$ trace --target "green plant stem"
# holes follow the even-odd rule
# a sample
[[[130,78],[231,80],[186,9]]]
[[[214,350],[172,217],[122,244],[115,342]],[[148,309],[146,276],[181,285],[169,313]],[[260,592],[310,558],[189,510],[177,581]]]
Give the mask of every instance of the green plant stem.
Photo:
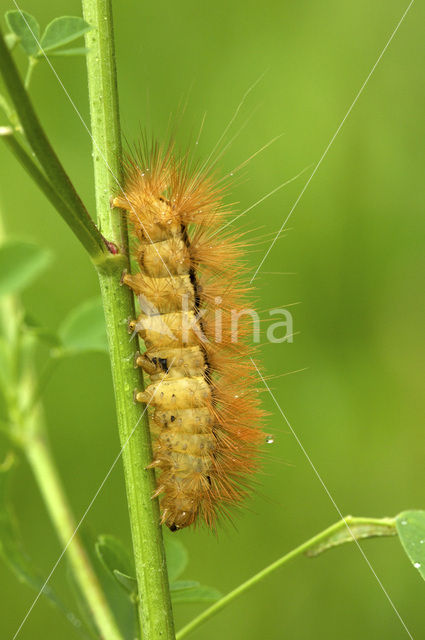
[[[92,130],[97,212],[102,231],[108,239],[118,245],[123,253],[114,261],[98,270],[104,306],[110,352],[120,438],[123,449],[122,453],[139,595],[139,619],[144,640],[171,640],[175,637],[162,533],[159,523],[159,509],[157,500],[150,499],[155,487],[154,471],[146,468],[153,458],[147,417],[132,400],[133,389],[143,387],[141,372],[132,365],[136,346],[128,337],[126,321],[135,314],[133,297],[129,289],[120,285],[121,270],[129,267],[126,251],[128,242],[126,224],[120,212],[110,210],[110,196],[118,190],[117,182],[121,179],[121,149],[111,4],[110,0],[82,0],[84,18],[93,28],[86,34],[88,77]]]
[[[49,449],[44,424],[44,418],[41,404],[33,401],[37,386],[33,371],[34,348],[36,343],[34,336],[21,330],[22,310],[18,301],[13,296],[4,296],[0,301],[0,332],[8,346],[9,357],[8,377],[11,388],[7,403],[9,422],[8,434],[23,452],[32,470],[57,534],[64,548],[76,581],[83,596],[92,614],[94,623],[104,640],[123,640],[106,602],[102,590],[78,535],[75,522]],[[0,214],[0,243],[3,239],[3,222]],[[19,360],[21,367],[15,366]]]
[[[38,62],[37,58],[31,57],[29,59],[27,71],[25,76],[24,85],[25,89],[28,90],[31,79],[32,73],[35,66]]]
[[[97,259],[107,252],[107,248],[101,235],[89,215],[52,147],[42,127],[34,110],[11,55],[5,43],[3,35],[0,30],[0,71],[14,105],[25,135],[46,175],[51,184],[63,201],[67,203],[68,208],[62,211],[61,215],[93,259]]]
[[[28,461],[32,470],[58,536],[64,548],[76,581],[92,615],[94,623],[102,637],[106,640],[122,640],[121,634],[111,613],[89,559],[77,533],[75,522],[71,513],[56,469],[53,462],[45,436],[37,426],[37,431],[27,440],[24,450]],[[33,419],[38,420],[37,414],[39,411],[36,407],[33,413]]]
[[[18,130],[20,127],[16,112],[12,109],[5,97],[0,93],[0,109],[2,109],[7,118],[14,128]]]
[[[181,629],[176,635],[176,640],[180,640],[229,604],[239,596],[294,558],[310,550],[329,539],[335,534],[346,529],[350,532],[352,527],[359,525],[370,525],[373,529],[374,533],[370,533],[368,537],[376,535],[395,535],[396,531],[395,519],[381,519],[347,516],[346,518],[336,523],[308,540],[286,554],[244,582],[208,608]],[[351,534],[346,541],[354,540]],[[377,533],[381,529],[387,533]]]

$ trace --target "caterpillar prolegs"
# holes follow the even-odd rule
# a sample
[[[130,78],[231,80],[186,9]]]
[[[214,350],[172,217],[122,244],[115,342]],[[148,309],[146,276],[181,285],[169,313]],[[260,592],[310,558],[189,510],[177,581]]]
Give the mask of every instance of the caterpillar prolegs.
[[[245,272],[239,261],[244,248],[242,236],[219,230],[228,213],[223,203],[223,182],[217,182],[209,171],[192,166],[187,156],[178,157],[171,145],[164,150],[153,144],[126,161],[124,191],[114,199],[113,205],[126,211],[130,219],[139,271],[134,274],[124,274],[122,280],[139,298],[141,312],[138,319],[130,322],[130,329],[143,339],[147,351],[137,356],[136,362],[151,378],[146,390],[135,393],[135,400],[149,404],[151,430],[154,444],[154,458],[151,466],[158,470],[158,485],[154,496],[160,496],[161,521],[173,531],[201,521],[214,528],[217,515],[226,514],[229,506],[242,500],[250,488],[249,476],[254,471],[263,415],[256,388],[256,372],[250,357],[253,348],[245,341],[248,332]]]

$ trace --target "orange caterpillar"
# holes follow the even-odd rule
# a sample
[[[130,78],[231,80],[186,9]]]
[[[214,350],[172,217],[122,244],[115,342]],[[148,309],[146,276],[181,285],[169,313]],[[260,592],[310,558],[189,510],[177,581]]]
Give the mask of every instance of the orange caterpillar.
[[[133,275],[123,274],[123,281],[138,296],[142,311],[136,321],[130,322],[130,330],[138,332],[147,349],[135,361],[150,377],[151,382],[144,391],[135,393],[135,400],[148,404],[153,410],[150,421],[154,444],[154,459],[151,466],[160,472],[155,496],[161,496],[161,521],[173,531],[202,520],[213,528],[218,514],[227,514],[228,506],[241,501],[249,489],[249,475],[256,469],[256,453],[263,436],[260,430],[263,412],[259,406],[255,368],[250,358],[254,349],[242,339],[251,330],[244,313],[247,288],[243,280],[244,269],[237,261],[244,247],[240,237],[219,231],[227,212],[222,202],[223,186],[217,184],[208,170],[192,168],[187,156],[177,157],[171,144],[166,150],[153,145],[138,152],[125,163],[125,181],[123,194],[114,198],[113,205],[127,211],[136,242],[136,258],[141,271]]]

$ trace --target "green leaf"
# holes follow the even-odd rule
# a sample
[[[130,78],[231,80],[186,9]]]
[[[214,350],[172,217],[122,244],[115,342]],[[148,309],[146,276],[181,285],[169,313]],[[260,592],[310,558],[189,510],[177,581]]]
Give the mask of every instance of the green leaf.
[[[346,518],[349,529],[344,525],[337,531],[325,539],[323,539],[315,546],[310,548],[305,554],[309,557],[314,557],[327,550],[340,545],[362,539],[385,536],[396,536],[397,532],[394,525],[394,519],[390,518],[385,518],[372,522],[357,522],[349,517]]]
[[[190,589],[197,588],[201,585],[198,581],[188,580],[184,580],[182,581],[177,581],[173,583],[170,584],[170,592],[177,591],[185,590]]]
[[[166,553],[169,582],[172,583],[181,575],[187,566],[188,562],[188,553],[182,542],[179,539],[166,535],[164,541]]]
[[[108,352],[104,315],[100,297],[85,302],[73,310],[64,321],[59,329],[59,335],[64,349],[69,355],[89,351],[93,351]]]
[[[25,288],[50,264],[52,255],[49,251],[34,244],[22,241],[8,241],[0,245],[0,296],[15,293]]]
[[[399,514],[396,518],[396,525],[401,543],[407,555],[411,561],[415,569],[417,569],[422,578],[425,579],[425,511],[420,510],[414,511],[406,511]]]
[[[120,540],[111,535],[103,534],[98,537],[95,546],[96,552],[103,565],[110,574],[122,585],[125,581],[120,578],[124,577],[129,580],[134,580],[131,576],[135,575],[135,569],[134,564],[128,551]]]
[[[41,40],[41,48],[46,52],[75,40],[91,29],[90,25],[80,17],[72,16],[64,16],[53,19],[47,26]]]
[[[200,585],[199,582],[191,581],[181,581],[171,584],[170,588],[171,592],[171,597],[173,604],[182,603],[197,603],[214,602],[220,599],[222,595],[216,588]]]
[[[83,530],[81,533],[83,542],[106,599],[125,640],[135,640],[137,636],[137,611],[134,600],[105,563],[106,555],[102,552],[108,546],[108,558],[118,558],[117,562],[124,566],[129,562],[132,567],[132,562],[123,544],[111,535],[103,535],[94,540],[88,531]],[[84,594],[79,593],[83,601],[79,606],[85,619],[84,608]],[[94,637],[99,638],[98,631]],[[87,612],[90,618],[91,613]],[[112,565],[116,563],[111,561]],[[78,602],[78,593],[76,596]]]
[[[48,53],[49,57],[54,56],[69,56],[67,57],[74,56],[86,55],[88,52],[90,50],[84,47],[75,47],[77,48],[66,49],[62,49],[54,50]]]
[[[37,41],[40,37],[40,29],[37,20],[31,15],[24,11],[12,10],[14,11],[8,11],[5,15],[7,24],[11,30],[18,38],[22,47],[28,56],[33,56],[40,50]]]
[[[126,591],[131,594],[137,594],[138,589],[137,582],[136,578],[132,576],[127,575],[116,569],[112,571],[114,576],[121,586],[123,586]]]

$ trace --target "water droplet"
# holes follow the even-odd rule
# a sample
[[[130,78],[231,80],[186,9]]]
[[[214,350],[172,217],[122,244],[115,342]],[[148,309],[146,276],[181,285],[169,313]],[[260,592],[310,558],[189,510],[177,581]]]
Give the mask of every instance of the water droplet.
[[[422,538],[420,541],[420,544],[424,544],[425,542],[424,538],[423,540]]]
[[[274,437],[271,435],[267,435],[265,439],[266,444],[270,444],[274,443]]]
[[[401,523],[401,525],[406,525],[407,524],[407,520],[402,520]]]
[[[414,565],[414,567],[418,569],[421,568],[421,563],[419,562],[415,562]]]

